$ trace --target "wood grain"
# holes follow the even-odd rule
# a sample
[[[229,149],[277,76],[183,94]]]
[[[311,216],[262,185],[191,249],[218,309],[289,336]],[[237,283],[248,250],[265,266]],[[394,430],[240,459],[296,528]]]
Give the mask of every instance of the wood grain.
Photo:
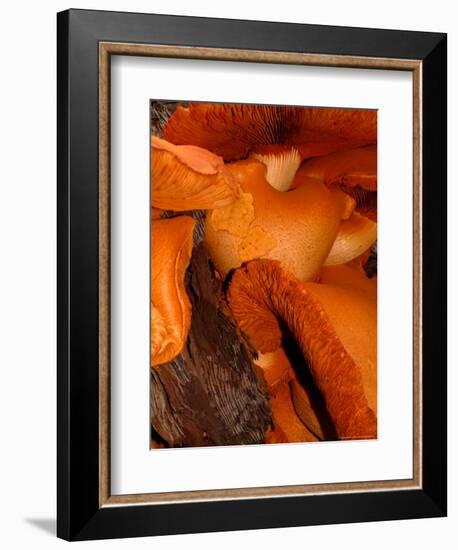
[[[167,446],[175,447],[264,443],[264,435],[271,422],[271,416],[267,393],[263,389],[254,369],[250,352],[237,333],[234,322],[229,315],[223,298],[222,283],[215,278],[207,252],[202,243],[195,247],[186,279],[186,285],[192,305],[192,319],[189,337],[183,352],[171,362],[163,364],[151,370],[151,416],[153,429]]]

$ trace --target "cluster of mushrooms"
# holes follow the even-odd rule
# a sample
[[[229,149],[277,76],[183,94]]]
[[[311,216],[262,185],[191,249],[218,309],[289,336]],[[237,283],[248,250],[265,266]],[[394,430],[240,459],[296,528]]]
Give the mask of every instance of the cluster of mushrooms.
[[[176,109],[163,128],[163,138],[152,136],[151,210],[152,218],[151,367],[156,369],[180,354],[188,337],[192,313],[184,282],[193,249],[194,218],[179,213],[202,209],[206,212],[204,242],[217,276],[224,282],[225,298],[239,334],[256,352],[254,364],[261,369],[269,394],[273,425],[266,437],[268,443],[327,440],[325,430],[308,393],[283,347],[285,331],[294,338],[321,396],[337,439],[369,439],[377,437],[377,301],[376,276],[368,277],[364,268],[377,239],[377,126],[376,111],[258,105],[193,103]],[[163,217],[165,211],[178,213],[173,217]]]

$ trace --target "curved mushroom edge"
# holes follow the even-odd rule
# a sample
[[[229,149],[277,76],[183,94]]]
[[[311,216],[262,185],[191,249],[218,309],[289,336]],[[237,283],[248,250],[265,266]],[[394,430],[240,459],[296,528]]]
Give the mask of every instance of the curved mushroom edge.
[[[253,348],[264,353],[278,349],[282,341],[281,323],[285,323],[296,340],[310,367],[313,377],[325,400],[328,411],[334,423],[339,439],[368,439],[375,438],[377,433],[377,419],[366,398],[360,369],[341,343],[331,322],[321,304],[307,289],[306,285],[287,272],[278,262],[271,260],[254,260],[234,271],[230,280],[227,295],[229,305],[240,329],[246,336]]]
[[[362,215],[354,211],[349,219],[341,221],[336,238],[328,255],[324,263],[325,266],[345,264],[363,255],[370,249],[377,239],[377,223]]]
[[[177,146],[157,137],[153,136],[151,140],[152,149],[151,170],[151,200],[153,208],[164,210],[187,211],[195,209],[211,209],[223,207],[234,201],[239,196],[239,189],[237,184],[221,158],[207,150],[194,146]]]
[[[182,351],[187,339],[191,322],[191,305],[185,288],[184,277],[191,258],[195,221],[186,215],[177,217],[154,220],[151,225],[152,238],[151,267],[151,366],[156,367],[173,359]]]

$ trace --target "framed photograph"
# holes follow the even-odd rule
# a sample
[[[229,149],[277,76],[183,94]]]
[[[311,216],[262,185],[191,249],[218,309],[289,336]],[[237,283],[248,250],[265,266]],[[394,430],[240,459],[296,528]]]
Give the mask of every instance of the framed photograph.
[[[79,540],[446,516],[446,38],[445,34],[78,10],[58,13],[58,537]]]

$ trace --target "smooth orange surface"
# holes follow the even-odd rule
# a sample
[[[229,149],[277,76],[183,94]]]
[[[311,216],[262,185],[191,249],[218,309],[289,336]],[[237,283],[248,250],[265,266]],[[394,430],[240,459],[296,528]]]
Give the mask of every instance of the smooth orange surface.
[[[171,360],[180,353],[186,341],[190,326],[191,318],[191,305],[184,286],[184,276],[191,257],[193,241],[194,220],[186,215],[173,218],[154,220],[152,224],[151,283],[151,365],[156,366]]]
[[[266,433],[266,443],[306,442],[315,441],[319,440],[302,422],[297,414],[293,404],[290,387],[287,383],[282,383],[271,395],[270,402],[274,424],[274,431]]]
[[[336,238],[330,251],[325,261],[325,265],[338,265],[347,263],[359,257],[368,251],[377,239],[377,223],[366,217],[354,211],[349,219],[341,221]]]
[[[267,258],[279,260],[287,270],[302,280],[313,280],[318,274],[331,249],[338,232],[340,221],[349,215],[354,204],[352,199],[337,189],[330,188],[318,181],[313,181],[291,192],[282,192],[275,189],[266,181],[264,165],[257,160],[246,160],[226,165],[242,190],[242,198],[231,205],[208,214],[206,222],[206,245],[218,271],[224,277],[231,269],[239,267],[242,263],[257,258]]]

